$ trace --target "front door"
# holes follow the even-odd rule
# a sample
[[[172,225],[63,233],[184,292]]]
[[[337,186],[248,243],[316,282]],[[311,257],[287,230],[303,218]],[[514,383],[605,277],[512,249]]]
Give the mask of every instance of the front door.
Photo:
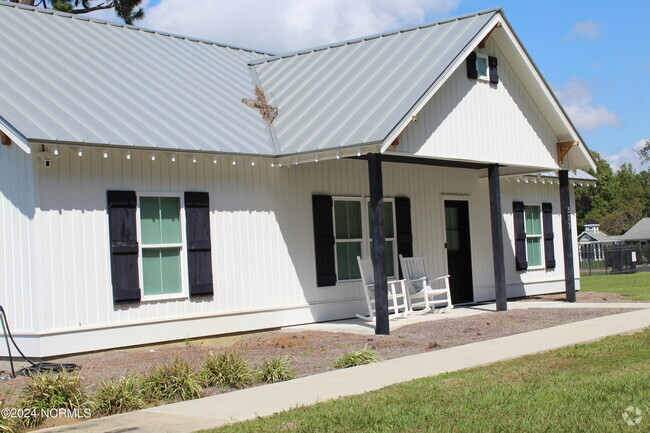
[[[473,302],[473,290],[471,257],[468,202],[460,200],[444,200],[445,211],[446,247],[447,254],[448,272],[450,276],[450,287],[452,302],[454,304]]]

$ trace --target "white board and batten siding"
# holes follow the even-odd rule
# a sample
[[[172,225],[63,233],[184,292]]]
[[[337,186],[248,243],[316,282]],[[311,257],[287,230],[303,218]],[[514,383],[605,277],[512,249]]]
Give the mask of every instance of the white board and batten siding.
[[[261,159],[254,167],[241,158],[235,167],[224,157],[215,165],[211,158],[199,157],[196,164],[181,154],[174,163],[162,152],[152,161],[149,153],[135,151],[130,161],[120,151],[113,151],[106,160],[99,151],[87,149],[81,158],[67,148],[61,148],[62,157],[49,168],[36,166],[38,201],[32,221],[36,240],[15,240],[24,245],[38,245],[30,251],[36,265],[13,277],[27,279],[32,291],[38,289],[38,299],[21,292],[21,299],[8,301],[16,334],[29,351],[39,356],[273,327],[345,317],[364,312],[361,287],[359,282],[342,283],[332,287],[316,287],[311,198],[313,194],[358,197],[368,197],[367,165],[364,161],[334,160],[275,169]],[[182,193],[186,191],[208,191],[210,196],[214,286],[214,297],[201,300],[178,299],[114,307],[112,298],[106,190],[133,190],[139,193]],[[386,197],[407,196],[411,199],[415,254],[424,255],[433,274],[446,274],[443,197],[469,200],[475,301],[494,299],[487,184],[480,171],[402,164],[384,163],[384,185]],[[503,208],[505,213],[520,195],[553,201],[555,216],[557,270],[515,273],[510,218],[505,216],[506,265],[510,296],[518,295],[524,281],[532,290],[549,291],[551,281],[563,280],[559,218],[559,194],[557,185],[527,185],[525,191],[504,183]],[[25,216],[17,214],[11,218],[21,222]],[[18,308],[30,308],[19,313]]]
[[[0,303],[6,310],[10,327],[30,333],[34,332],[39,325],[34,305],[38,298],[34,278],[36,267],[34,260],[35,247],[34,222],[36,203],[33,157],[24,152],[15,142],[8,146],[0,144]]]
[[[487,162],[524,167],[543,167],[557,170],[556,153],[557,136],[493,39],[489,37],[484,48],[477,49],[477,53],[495,56],[498,60],[499,83],[494,85],[482,80],[468,79],[464,63],[455,71],[417,115],[417,122],[410,123],[401,134],[398,146],[391,146],[388,151],[426,157]]]

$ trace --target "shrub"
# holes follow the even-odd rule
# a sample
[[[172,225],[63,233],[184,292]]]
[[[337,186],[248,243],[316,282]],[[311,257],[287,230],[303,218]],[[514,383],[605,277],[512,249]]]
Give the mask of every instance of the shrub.
[[[9,391],[0,391],[0,432],[5,433],[16,433],[20,428],[17,418],[9,417],[9,413],[5,413],[5,409],[11,408],[7,403],[11,396]]]
[[[97,414],[102,415],[109,415],[127,412],[137,410],[146,407],[146,403],[140,384],[140,380],[134,376],[127,376],[122,378],[103,381],[94,397],[93,406]]]
[[[257,380],[264,383],[275,383],[290,380],[295,378],[295,371],[291,366],[289,357],[277,357],[264,361],[263,363],[256,372]]]
[[[178,399],[183,400],[189,400],[201,397],[202,389],[201,380],[195,371],[186,361],[176,358],[173,362],[160,365],[152,368],[142,381],[142,392],[146,400],[153,401],[173,401]]]
[[[21,401],[18,407],[27,408],[33,408],[37,410],[44,409],[59,409],[59,408],[84,410],[89,402],[86,394],[80,383],[80,375],[75,373],[62,372],[57,374],[47,373],[40,373],[32,375],[30,381],[21,393]],[[29,427],[34,427],[41,423],[44,419],[37,413],[36,416],[23,419],[24,424]]]
[[[237,352],[223,352],[218,355],[211,354],[206,357],[203,372],[204,380],[208,386],[218,386],[234,388],[242,388],[254,382],[254,377],[248,362]]]
[[[338,369],[342,368],[346,368],[379,362],[380,359],[377,352],[366,347],[362,349],[348,352],[340,356],[334,363],[334,367]]]

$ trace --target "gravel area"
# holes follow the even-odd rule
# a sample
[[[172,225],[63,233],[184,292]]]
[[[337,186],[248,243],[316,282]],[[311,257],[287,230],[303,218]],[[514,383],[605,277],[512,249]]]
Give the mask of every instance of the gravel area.
[[[277,356],[290,356],[299,377],[331,370],[334,360],[341,354],[351,350],[367,347],[377,350],[383,359],[388,359],[466,344],[597,317],[629,311],[625,309],[554,309],[542,308],[493,312],[468,317],[422,322],[404,326],[392,332],[390,336],[382,336],[310,331],[302,332],[273,331],[236,336],[208,339],[87,354],[51,360],[55,362],[73,362],[82,366],[81,376],[91,394],[102,380],[119,377],[130,373],[141,374],[154,365],[169,361],[181,356],[199,369],[206,354],[226,350],[238,350],[256,367],[265,359]],[[9,401],[16,400],[18,395],[29,379],[20,375],[17,379],[9,379],[0,382],[0,392],[9,394]],[[205,390],[205,396],[229,391],[224,389],[210,388]],[[3,361],[0,366],[2,376],[8,375],[9,365]]]
[[[618,294],[600,292],[578,291],[576,293],[576,302],[581,303],[621,303],[644,302],[642,301],[635,301]],[[528,302],[533,301],[537,302],[542,301],[565,301],[567,296],[563,293],[559,293],[555,294],[535,295],[515,300],[518,302]]]

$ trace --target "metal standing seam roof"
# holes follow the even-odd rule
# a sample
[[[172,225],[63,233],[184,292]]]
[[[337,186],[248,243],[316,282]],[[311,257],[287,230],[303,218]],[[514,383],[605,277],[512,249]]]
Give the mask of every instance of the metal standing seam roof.
[[[650,218],[646,217],[640,220],[631,228],[623,235],[618,237],[621,240],[629,241],[638,240],[650,240]]]
[[[429,88],[437,83],[444,72],[501,9],[497,8],[423,26],[390,32],[279,56],[254,60],[251,63],[267,96],[279,107],[279,113],[273,124],[282,153],[298,153],[360,145],[381,143]]]
[[[381,142],[488,22],[501,9],[494,9],[413,28],[390,32],[278,56],[150,30],[0,1],[0,56],[6,61],[0,62],[0,121],[13,128],[30,141],[77,143],[159,149],[268,155],[289,154]],[[279,113],[270,130],[257,111],[242,104],[241,98],[252,97],[254,85],[259,83]]]
[[[0,95],[1,119],[29,140],[34,140],[218,152],[261,154],[274,154],[275,150],[267,126],[258,113],[243,104],[240,99],[251,96],[254,85],[247,62],[267,54],[149,30],[0,1]]]

